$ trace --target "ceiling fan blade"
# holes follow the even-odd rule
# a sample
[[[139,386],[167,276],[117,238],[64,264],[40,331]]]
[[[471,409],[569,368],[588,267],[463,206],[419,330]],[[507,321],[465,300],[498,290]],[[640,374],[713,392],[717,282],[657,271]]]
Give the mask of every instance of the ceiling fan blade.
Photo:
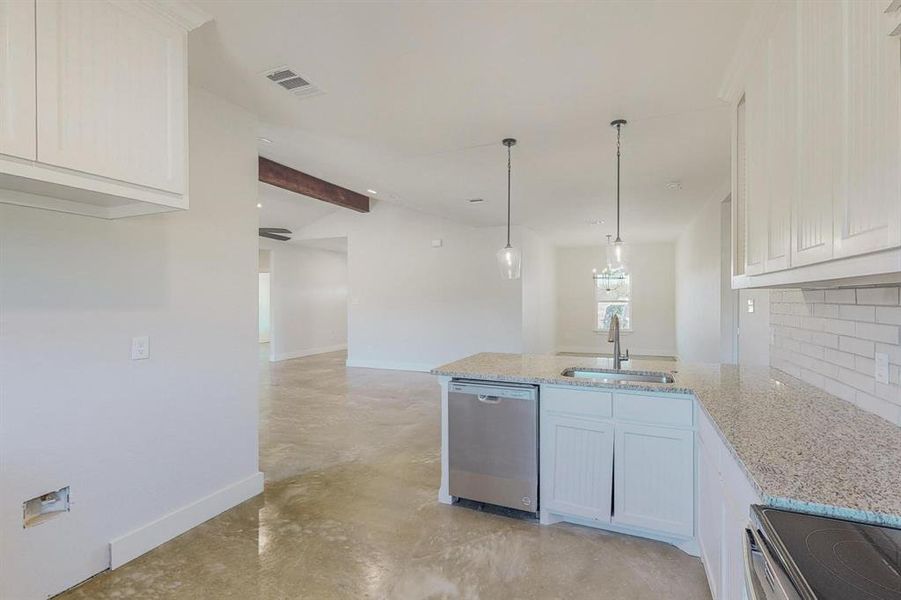
[[[262,232],[282,234],[291,234],[292,232],[291,230],[283,228],[264,227],[259,229],[259,231]]]
[[[282,241],[288,241],[292,238],[286,236],[280,235],[273,233],[266,232],[261,230],[259,233],[260,237]]]

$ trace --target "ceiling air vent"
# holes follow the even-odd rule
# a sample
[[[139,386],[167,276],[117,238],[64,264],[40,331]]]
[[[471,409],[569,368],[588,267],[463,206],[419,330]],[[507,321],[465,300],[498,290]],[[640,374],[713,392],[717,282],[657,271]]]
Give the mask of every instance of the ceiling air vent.
[[[324,92],[298,74],[293,69],[283,66],[264,71],[263,75],[272,82],[296,96],[302,97],[318,95]]]

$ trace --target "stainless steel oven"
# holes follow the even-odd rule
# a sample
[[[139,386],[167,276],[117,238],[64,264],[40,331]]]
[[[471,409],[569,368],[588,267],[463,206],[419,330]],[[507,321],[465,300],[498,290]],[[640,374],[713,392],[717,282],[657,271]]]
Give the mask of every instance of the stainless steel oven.
[[[746,591],[749,600],[901,600],[901,529],[753,505],[751,512],[751,521],[744,533],[744,548]]]
[[[538,511],[538,387],[533,385],[457,380],[452,380],[448,385],[448,424],[449,492],[451,496],[517,509],[534,513]]]

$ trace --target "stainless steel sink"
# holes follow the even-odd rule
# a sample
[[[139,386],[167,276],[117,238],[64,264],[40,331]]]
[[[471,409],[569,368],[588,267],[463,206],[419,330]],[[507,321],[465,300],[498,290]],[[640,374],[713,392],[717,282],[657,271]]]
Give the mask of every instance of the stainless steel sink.
[[[596,381],[613,383],[622,382],[674,383],[674,376],[670,373],[659,372],[649,373],[639,373],[606,369],[599,369],[576,367],[565,369],[561,374],[566,377],[591,379]]]

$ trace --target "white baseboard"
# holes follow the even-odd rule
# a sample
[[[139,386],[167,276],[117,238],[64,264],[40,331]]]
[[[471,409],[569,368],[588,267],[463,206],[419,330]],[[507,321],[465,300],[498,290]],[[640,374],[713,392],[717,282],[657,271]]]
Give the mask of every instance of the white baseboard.
[[[432,369],[434,365],[423,363],[413,363],[388,361],[349,359],[346,362],[346,366],[352,367],[393,370],[428,372]]]
[[[264,477],[262,472],[258,472],[248,477],[232,484],[111,541],[110,546],[110,568],[115,569],[200,524],[233,507],[263,492]]]
[[[326,353],[339,351],[348,349],[346,344],[336,344],[338,345],[325,346],[296,351],[281,353],[270,357],[270,362],[275,362],[309,356]]]

